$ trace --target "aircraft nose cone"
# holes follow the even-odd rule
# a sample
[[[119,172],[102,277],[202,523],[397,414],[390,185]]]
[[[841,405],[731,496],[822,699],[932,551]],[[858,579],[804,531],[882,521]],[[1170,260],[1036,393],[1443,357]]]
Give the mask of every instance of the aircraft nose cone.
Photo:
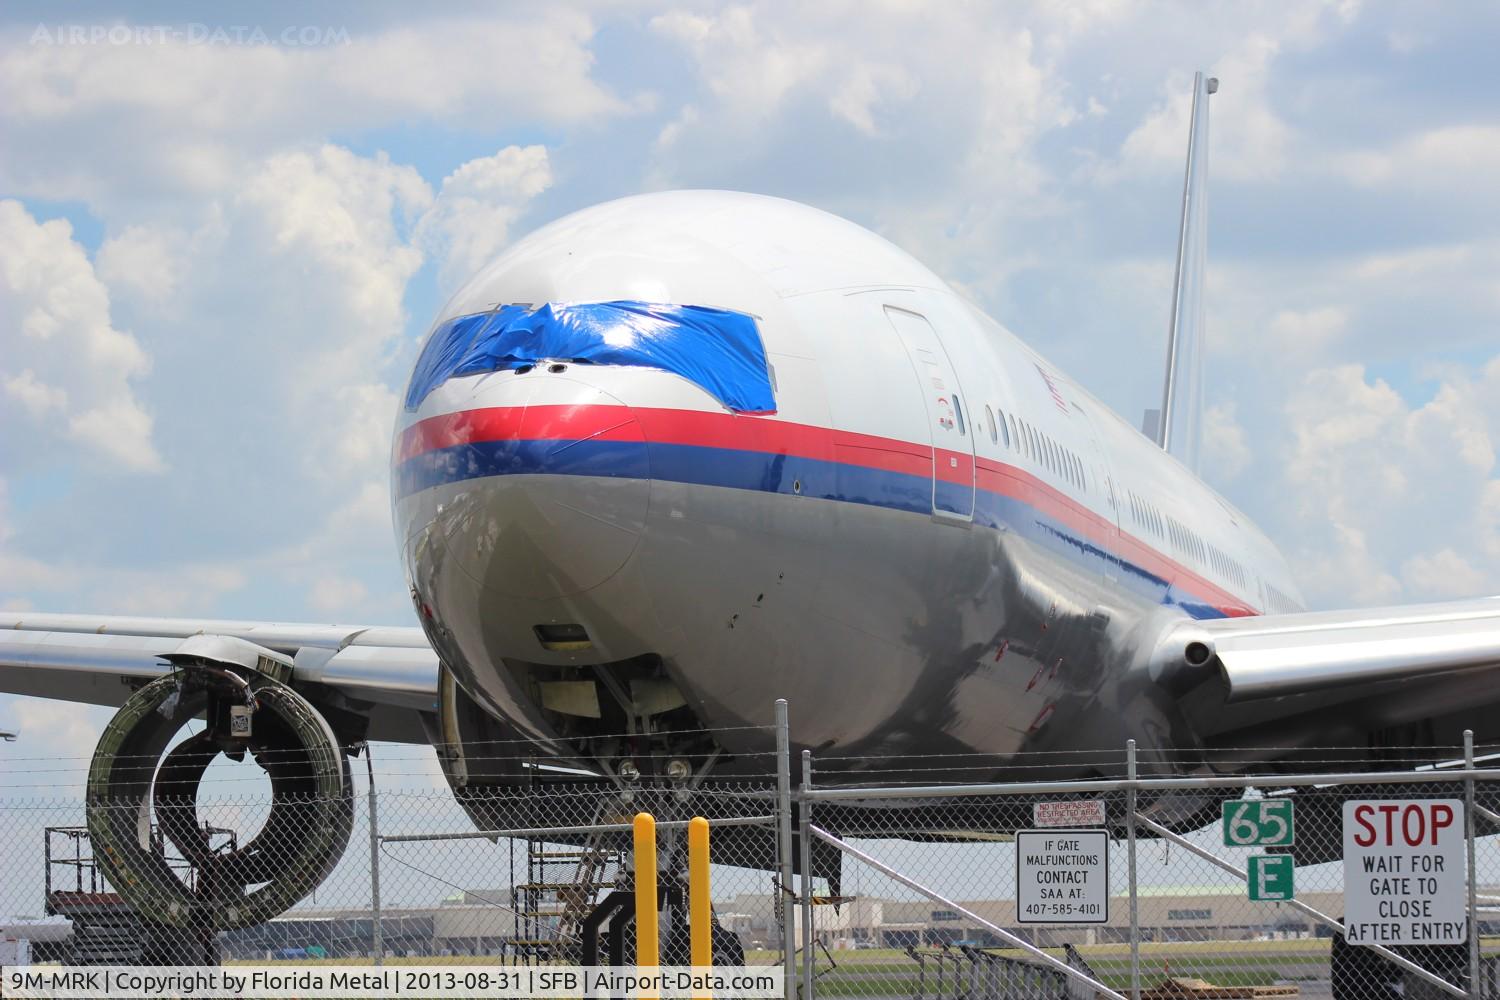
[[[488,464],[488,474],[469,481],[473,488],[455,497],[447,512],[452,531],[449,535],[450,555],[463,571],[490,591],[514,598],[545,600],[582,593],[604,583],[630,561],[644,529],[650,488],[645,437],[632,411],[616,397],[580,382],[551,375],[534,378],[505,376],[509,383],[498,393],[486,392],[483,411],[504,430],[499,438],[476,449],[475,460]]]

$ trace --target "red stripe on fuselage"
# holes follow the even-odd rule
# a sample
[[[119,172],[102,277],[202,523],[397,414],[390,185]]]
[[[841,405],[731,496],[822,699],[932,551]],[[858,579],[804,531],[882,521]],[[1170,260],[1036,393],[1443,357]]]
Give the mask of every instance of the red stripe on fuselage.
[[[982,458],[978,460],[977,484],[980,489],[1017,500],[1041,511],[1087,538],[1106,547],[1129,562],[1175,585],[1198,593],[1231,618],[1259,614],[1235,595],[1164,555],[1135,537],[1118,529],[1113,522],[1021,468]]]
[[[977,488],[1023,502],[1122,558],[1181,589],[1189,589],[1230,617],[1258,614],[1241,599],[1124,531],[1106,518],[1022,468],[960,452],[894,439],[762,417],[694,410],[567,404],[476,409],[428,417],[402,432],[396,458],[398,463],[434,450],[466,444],[518,438],[524,423],[528,440],[638,440],[641,433],[650,442],[788,455],[926,477],[934,473],[947,482],[968,483],[971,467]]]

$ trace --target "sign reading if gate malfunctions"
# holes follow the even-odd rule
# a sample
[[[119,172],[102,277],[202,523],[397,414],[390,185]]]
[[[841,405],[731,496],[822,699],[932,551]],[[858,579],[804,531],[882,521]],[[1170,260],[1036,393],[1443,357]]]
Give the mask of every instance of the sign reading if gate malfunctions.
[[[1108,921],[1109,884],[1108,879],[1108,835],[1105,831],[1053,830],[1024,830],[1016,832],[1017,884],[1017,918],[1020,923],[1104,923]]]
[[[1461,799],[1346,801],[1343,806],[1343,831],[1346,940],[1352,945],[1461,944],[1467,940],[1464,813]]]

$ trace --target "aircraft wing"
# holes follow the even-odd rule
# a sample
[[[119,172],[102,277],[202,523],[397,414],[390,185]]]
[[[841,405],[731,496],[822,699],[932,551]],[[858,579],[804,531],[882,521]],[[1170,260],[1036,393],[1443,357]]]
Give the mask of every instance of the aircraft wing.
[[[165,658],[209,636],[243,640],[293,659],[292,684],[316,704],[328,705],[369,718],[369,739],[427,743],[421,714],[436,712],[439,661],[420,628],[301,624],[248,621],[0,612],[0,692],[110,706],[120,706],[136,688],[173,668]]]
[[[1301,716],[1327,735],[1343,738],[1446,716],[1466,716],[1500,701],[1500,597],[1446,603],[1360,610],[1272,615],[1211,621],[1174,620],[1160,628],[1152,655],[1152,670],[1178,690],[1204,733],[1260,731],[1263,735],[1295,736]],[[1324,714],[1319,710],[1338,705],[1338,713]]]

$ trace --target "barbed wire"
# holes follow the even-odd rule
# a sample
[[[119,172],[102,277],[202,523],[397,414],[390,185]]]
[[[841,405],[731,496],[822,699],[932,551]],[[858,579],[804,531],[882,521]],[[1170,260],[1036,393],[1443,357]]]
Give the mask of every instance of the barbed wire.
[[[1462,761],[1464,751],[1460,745],[1403,746],[1403,756],[1394,756],[1377,747],[1317,747],[1317,753],[1349,755],[1309,757],[1305,749],[1272,747],[1144,748],[1138,751],[1138,760],[1174,760],[1188,763],[1279,764],[1291,761],[1302,767],[1319,764],[1364,762],[1430,764]],[[554,754],[545,751],[545,741],[533,739],[507,739],[450,743],[414,744],[373,741],[351,744],[361,749],[373,743],[385,760],[456,751],[468,762],[516,761],[539,766],[574,761],[596,762],[600,757],[586,753]],[[1027,763],[1033,759],[1067,758],[1111,762],[1126,760],[1126,750],[1093,748],[1034,751],[963,751],[917,754],[890,752],[859,754],[813,754],[816,763],[906,760],[993,760],[1006,766],[1078,766]],[[764,727],[740,727],[736,729],[674,730],[662,733],[592,735],[576,739],[650,739],[654,737],[705,734],[760,729]],[[667,760],[704,755],[702,751],[658,751],[650,748],[611,755],[602,759]],[[94,754],[27,756],[10,756],[0,752],[0,767],[10,763],[92,761]],[[303,748],[266,748],[248,752],[260,760],[307,754]],[[476,752],[496,746],[524,746],[536,751],[525,756]],[[749,750],[724,754],[736,760],[776,757],[776,750]],[[112,754],[114,761],[159,760],[164,754]],[[1500,757],[1500,744],[1475,745],[1475,757]],[[1225,757],[1242,753],[1266,754],[1261,758]],[[36,774],[62,769],[27,768]]]
[[[500,739],[468,740],[459,742],[407,743],[377,740],[359,741],[351,746],[378,745],[384,754],[395,748],[410,748],[418,753],[430,750],[446,751],[459,750],[472,760],[471,749],[504,746],[521,746],[543,751],[539,759],[555,759],[543,750],[546,743],[565,744],[575,740],[648,740],[664,736],[687,736],[742,732],[765,732],[774,735],[775,727],[759,726],[740,726],[691,729],[676,729],[653,733],[614,732],[555,738],[523,737]],[[0,763],[72,760],[91,760],[94,754],[26,756],[16,756],[0,753]],[[115,755],[117,760],[152,759],[161,754],[137,754],[133,755]],[[774,756],[775,750],[735,753],[740,757],[751,755]],[[683,752],[671,753],[663,752],[654,755],[665,759],[684,756]],[[258,753],[297,753],[301,750],[278,750],[269,748]],[[511,759],[511,755],[497,755],[487,759]],[[634,757],[652,756],[648,753],[631,753]]]

